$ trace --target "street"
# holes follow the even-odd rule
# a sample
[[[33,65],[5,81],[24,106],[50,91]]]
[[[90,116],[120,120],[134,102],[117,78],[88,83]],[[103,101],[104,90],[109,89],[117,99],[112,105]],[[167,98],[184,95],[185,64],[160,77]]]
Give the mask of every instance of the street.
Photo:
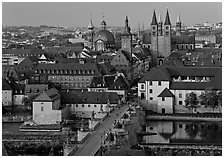
[[[127,111],[128,107],[128,105],[123,105],[121,108],[117,109],[110,114],[109,117],[108,117],[98,126],[96,130],[92,132],[90,136],[84,141],[74,153],[71,152],[69,155],[70,156],[94,156],[94,155],[100,147],[102,142],[105,137],[105,133],[109,132],[109,129],[111,129],[113,125],[113,123],[116,119],[120,119],[125,112]]]

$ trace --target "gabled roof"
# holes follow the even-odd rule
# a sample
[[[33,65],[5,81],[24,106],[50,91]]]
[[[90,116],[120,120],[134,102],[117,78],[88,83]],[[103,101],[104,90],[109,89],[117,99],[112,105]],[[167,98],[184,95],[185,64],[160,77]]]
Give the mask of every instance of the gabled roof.
[[[25,85],[25,92],[28,93],[39,92],[37,91],[42,92],[48,89],[48,85],[46,84],[31,84],[29,85]]]
[[[183,63],[178,60],[167,60],[159,67],[183,67],[184,66]]]
[[[110,90],[114,90],[118,89],[121,90],[127,90],[129,86],[128,85],[125,81],[126,80],[122,77],[124,76],[117,76],[116,78],[115,76],[114,83],[111,85],[110,85],[108,89]]]
[[[184,35],[179,36],[173,35],[171,37],[171,42],[172,46],[174,44],[194,44],[195,43],[195,39],[194,36]]]
[[[117,93],[115,92],[83,92],[72,91],[68,92],[61,92],[62,97],[62,101],[66,103],[66,102],[68,103],[69,102],[75,104],[106,104],[108,103],[113,104],[117,104],[119,100],[119,97]]]
[[[206,82],[172,82],[170,86],[170,89],[175,90],[204,90],[208,87],[208,83]]]
[[[39,55],[44,53],[44,51],[40,49],[36,48],[32,48],[30,49],[2,49],[2,54],[11,54],[16,56],[20,56],[23,54],[29,55],[28,56],[32,54],[33,55]]]
[[[169,72],[165,69],[167,68],[158,67],[160,68],[154,68],[147,72],[145,75],[142,79],[140,79],[139,83],[144,83],[146,81],[169,81],[171,80]]]
[[[27,68],[31,68],[38,64],[38,57],[35,56],[31,56],[26,58],[21,62],[19,63],[17,67],[19,68],[23,67]]]
[[[216,90],[222,90],[222,70],[218,71],[214,77],[215,78],[211,78],[213,79],[208,83],[208,87],[211,87]]]
[[[220,70],[222,69],[219,67],[173,67],[171,68],[172,67],[168,68],[167,69],[170,74],[170,76],[199,76],[197,77],[202,76],[202,77],[205,76],[215,76],[216,73]]]
[[[12,90],[12,89],[9,83],[6,79],[2,78],[2,90]]]
[[[160,97],[174,97],[173,93],[167,88],[166,88],[157,96]]]
[[[103,77],[101,76],[94,76],[91,82],[90,87],[91,88],[105,88],[106,86],[106,85],[103,80]]]
[[[85,63],[95,63],[95,59],[91,58],[64,58],[60,57],[62,58],[57,58],[56,61],[58,63],[80,63],[80,61],[83,61]]]
[[[57,89],[53,88],[52,88],[48,90],[39,95],[34,101],[53,101],[59,98],[60,98],[60,94],[59,94]]]
[[[35,70],[51,70],[51,72],[47,74],[52,74],[55,69],[55,71],[60,70],[58,74],[71,75],[71,70],[73,75],[74,74],[81,76],[85,75],[86,76],[94,76],[101,75],[99,71],[98,72],[97,64],[93,63],[86,63],[82,64],[78,63],[59,63],[55,64],[38,64]],[[91,73],[87,73],[90,71],[94,72],[93,74]],[[76,73],[76,71],[80,71],[80,73]],[[66,72],[67,70],[67,74]]]

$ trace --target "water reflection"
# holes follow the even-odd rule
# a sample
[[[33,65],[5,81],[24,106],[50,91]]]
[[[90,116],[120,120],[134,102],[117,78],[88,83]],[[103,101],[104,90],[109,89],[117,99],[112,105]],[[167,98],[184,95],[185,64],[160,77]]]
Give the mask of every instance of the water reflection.
[[[174,144],[178,143],[185,144],[208,144],[221,145],[222,143],[222,127],[221,122],[185,122],[163,121],[150,121],[152,122],[147,122],[146,127],[146,132],[155,133],[157,134],[153,135],[150,135],[144,136],[139,140],[143,141],[140,143],[157,143]]]

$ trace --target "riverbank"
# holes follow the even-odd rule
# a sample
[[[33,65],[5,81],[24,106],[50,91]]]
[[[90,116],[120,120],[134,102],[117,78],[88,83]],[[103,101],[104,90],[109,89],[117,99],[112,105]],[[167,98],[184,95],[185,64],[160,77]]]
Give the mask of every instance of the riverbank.
[[[165,116],[161,115],[157,115],[153,114],[155,115],[150,115],[146,116],[146,118],[145,119],[150,121],[154,120],[161,121],[206,121],[217,122],[221,122],[222,120],[222,118],[218,117],[204,117],[190,116],[192,117],[186,116],[174,116],[176,115],[172,116],[173,115],[168,116],[164,115]]]

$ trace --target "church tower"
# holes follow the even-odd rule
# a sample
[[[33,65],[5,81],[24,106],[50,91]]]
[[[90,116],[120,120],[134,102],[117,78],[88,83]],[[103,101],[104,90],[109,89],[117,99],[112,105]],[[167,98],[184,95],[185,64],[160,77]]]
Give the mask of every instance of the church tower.
[[[102,30],[106,30],[106,23],[104,19],[104,14],[103,17],[103,21],[101,22],[101,26]]]
[[[164,26],[164,52],[163,56],[166,58],[167,57],[171,54],[171,24],[169,15],[168,8],[167,10]]]
[[[162,36],[163,34],[163,26],[161,16],[161,14],[159,14],[158,25],[158,36]]]
[[[121,36],[121,45],[122,45],[121,47],[122,49],[131,53],[132,43],[132,35],[130,31],[130,28],[128,24],[128,17],[126,16],[125,22],[125,26],[123,32]]]
[[[151,24],[151,44],[152,58],[152,62],[154,66],[157,65],[158,47],[158,25],[156,17],[155,8],[154,10]]]
[[[177,36],[181,36],[181,26],[180,13],[177,18],[176,27],[176,34]]]
[[[90,22],[88,26],[89,39],[90,45],[90,49],[93,49],[93,44],[94,46],[93,42],[94,34],[94,26],[92,22],[92,15],[90,18]]]
[[[157,24],[157,22],[155,10],[154,9],[151,25],[151,48],[153,65],[155,66],[160,65],[165,61],[163,60],[171,54],[171,24],[168,11],[167,9],[164,25],[161,19],[161,16],[159,16],[159,20]]]

